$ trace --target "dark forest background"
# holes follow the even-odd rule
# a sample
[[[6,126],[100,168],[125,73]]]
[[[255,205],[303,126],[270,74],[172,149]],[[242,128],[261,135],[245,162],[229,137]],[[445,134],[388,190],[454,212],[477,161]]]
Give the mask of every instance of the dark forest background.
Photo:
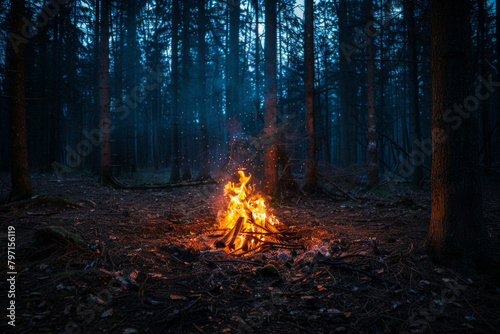
[[[177,9],[170,1],[109,1],[110,37],[111,150],[114,174],[118,177],[133,177],[138,170],[162,170],[172,166],[173,142],[177,140],[182,178],[196,177],[203,160],[208,160],[212,171],[222,167],[228,155],[228,145],[237,140],[244,140],[257,157],[260,153],[260,133],[264,127],[264,57],[265,21],[263,1],[204,1],[201,7],[197,1],[180,1]],[[378,174],[381,180],[401,178],[418,183],[430,173],[431,160],[431,35],[429,15],[430,7],[428,1],[371,1],[321,0],[314,3],[314,80],[315,154],[320,171],[331,171],[333,167],[368,166],[368,109],[367,88],[373,88],[376,119]],[[98,85],[101,0],[64,1],[56,7],[49,2],[27,1],[26,22],[37,23],[37,32],[24,41],[26,48],[26,92],[27,134],[30,173],[99,172],[99,96]],[[281,145],[295,176],[304,173],[307,147],[305,137],[304,4],[300,1],[277,1],[277,24],[277,123]],[[499,68],[498,18],[493,1],[474,1],[471,10],[473,34],[474,74],[478,85],[481,79],[497,81]],[[499,171],[499,111],[500,91],[494,86],[490,95],[477,106],[480,117],[479,128],[480,162],[483,172]],[[1,27],[0,126],[0,170],[10,171],[6,70],[9,21],[8,1],[2,1]],[[367,81],[367,61],[372,51],[374,78],[372,82]],[[461,115],[453,112],[449,120],[459,125]],[[173,64],[173,49],[177,50],[177,59]],[[171,173],[166,171],[164,181],[168,181]]]

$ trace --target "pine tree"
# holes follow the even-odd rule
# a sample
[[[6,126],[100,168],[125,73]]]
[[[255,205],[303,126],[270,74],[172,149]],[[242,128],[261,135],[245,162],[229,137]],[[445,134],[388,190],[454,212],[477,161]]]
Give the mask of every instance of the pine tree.
[[[441,0],[431,2],[432,52],[432,93],[433,97],[432,118],[432,130],[433,152],[431,180],[431,190],[432,208],[430,228],[426,241],[427,250],[434,261],[453,265],[471,259],[476,263],[482,263],[487,257],[485,251],[488,240],[482,216],[482,198],[478,159],[478,116],[471,113],[471,117],[462,119],[462,125],[455,129],[455,122],[447,122],[445,115],[446,110],[471,95],[473,86],[473,76],[470,16],[470,0]],[[462,107],[466,110],[471,108],[466,104]]]
[[[28,160],[26,120],[25,79],[25,43],[19,39],[22,36],[23,20],[25,13],[25,0],[11,0],[11,34],[8,35],[11,43],[7,46],[9,71],[8,71],[10,88],[9,93],[10,133],[11,167],[11,172],[12,188],[10,196],[10,200],[19,200],[31,197],[32,193],[32,189],[29,171]]]
[[[264,134],[266,141],[264,156],[264,189],[266,193],[271,196],[277,195],[278,189],[277,143],[276,145],[277,135],[277,120],[276,116],[277,108],[277,93],[276,74],[277,52],[277,8],[277,4],[276,0],[265,0],[265,48],[264,52],[265,62],[265,105]]]

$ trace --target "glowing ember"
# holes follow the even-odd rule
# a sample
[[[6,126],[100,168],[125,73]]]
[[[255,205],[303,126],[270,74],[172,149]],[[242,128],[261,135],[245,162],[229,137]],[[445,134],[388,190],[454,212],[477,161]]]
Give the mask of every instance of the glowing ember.
[[[250,252],[256,252],[274,245],[278,244],[281,234],[276,227],[279,223],[278,219],[267,212],[265,201],[263,197],[255,193],[252,187],[248,183],[252,175],[246,176],[243,171],[239,171],[239,183],[234,183],[230,182],[225,186],[224,193],[229,199],[227,209],[219,214],[218,221],[221,228],[229,230],[223,238],[216,243],[216,246],[234,254],[244,254]]]

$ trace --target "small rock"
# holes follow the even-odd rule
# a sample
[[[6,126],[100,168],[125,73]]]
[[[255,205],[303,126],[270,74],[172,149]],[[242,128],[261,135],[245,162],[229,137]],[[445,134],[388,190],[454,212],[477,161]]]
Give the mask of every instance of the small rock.
[[[115,279],[117,281],[122,285],[125,287],[128,287],[129,283],[124,277],[120,276],[116,276]]]
[[[112,308],[110,309],[109,309],[102,314],[101,316],[102,318],[106,318],[112,316],[113,314],[113,308]]]
[[[260,267],[256,268],[256,272],[260,273],[262,276],[266,276],[270,277],[275,276],[279,276],[279,275],[278,271],[274,265],[270,264],[267,265],[262,267]]]
[[[124,328],[123,334],[134,334],[139,332],[136,329],[132,328],[126,328],[125,330]]]
[[[279,253],[278,256],[278,258],[285,260],[286,260],[290,257],[285,253]]]
[[[155,306],[162,305],[166,303],[165,301],[160,301],[149,298],[147,300],[146,298],[146,303],[151,304],[149,305]]]

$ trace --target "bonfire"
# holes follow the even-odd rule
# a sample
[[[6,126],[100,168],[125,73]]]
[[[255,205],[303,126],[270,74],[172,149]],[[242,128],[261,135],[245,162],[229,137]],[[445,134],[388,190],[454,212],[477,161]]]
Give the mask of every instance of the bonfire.
[[[246,176],[244,171],[238,171],[239,177],[239,182],[230,182],[225,186],[224,195],[228,197],[227,209],[219,213],[218,218],[219,227],[227,231],[225,235],[214,245],[218,248],[223,248],[228,253],[240,255],[257,252],[274,247],[291,248],[298,247],[284,242],[290,239],[290,233],[282,231],[284,227],[275,216],[269,213],[264,197],[256,192],[249,183],[251,175]]]

